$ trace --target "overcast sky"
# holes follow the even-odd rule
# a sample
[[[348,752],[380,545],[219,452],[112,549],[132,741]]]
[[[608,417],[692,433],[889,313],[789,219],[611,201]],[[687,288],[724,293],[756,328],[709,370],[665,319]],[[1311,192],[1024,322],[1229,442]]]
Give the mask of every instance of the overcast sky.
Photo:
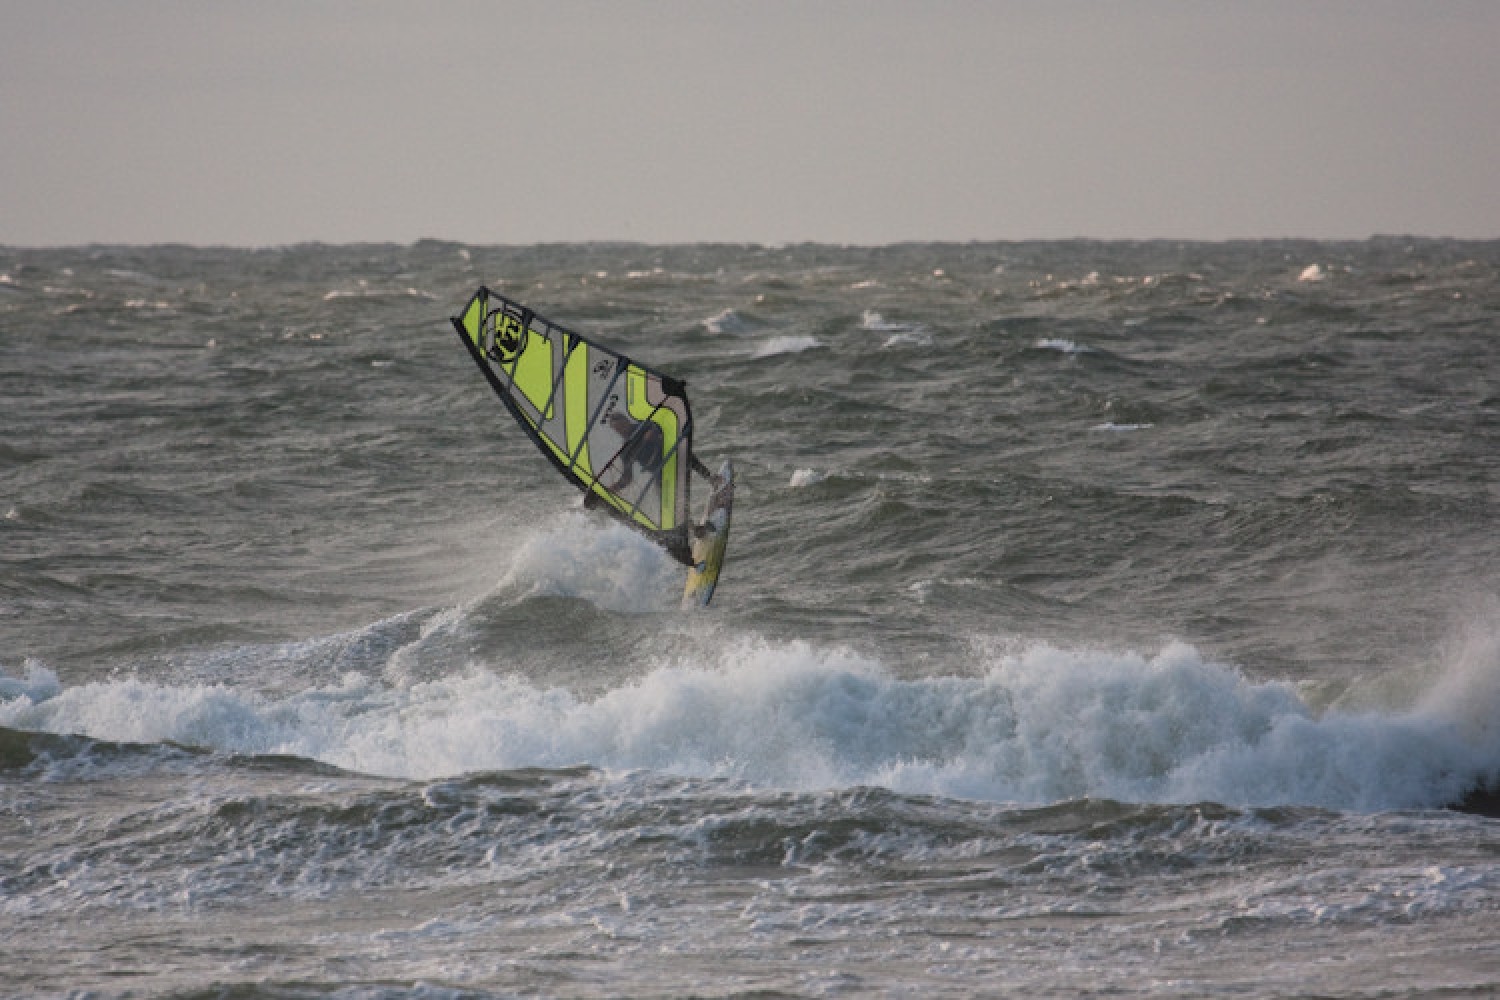
[[[170,241],[251,245],[435,238],[487,243],[592,240],[882,243],[924,239],[1362,237],[1377,233],[1500,238],[1500,3],[1489,0],[1057,0],[973,2],[448,2],[233,0],[0,0],[0,245]]]

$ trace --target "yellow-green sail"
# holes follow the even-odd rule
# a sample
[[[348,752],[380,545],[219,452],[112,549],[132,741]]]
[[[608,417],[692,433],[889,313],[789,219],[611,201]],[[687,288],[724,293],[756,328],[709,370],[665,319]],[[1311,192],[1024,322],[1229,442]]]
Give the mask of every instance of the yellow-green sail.
[[[688,542],[690,473],[693,467],[691,415],[683,383],[548,321],[522,305],[481,286],[452,323],[492,387],[529,436],[560,471],[585,492],[589,505],[601,506],[666,547],[679,561],[692,565]]]

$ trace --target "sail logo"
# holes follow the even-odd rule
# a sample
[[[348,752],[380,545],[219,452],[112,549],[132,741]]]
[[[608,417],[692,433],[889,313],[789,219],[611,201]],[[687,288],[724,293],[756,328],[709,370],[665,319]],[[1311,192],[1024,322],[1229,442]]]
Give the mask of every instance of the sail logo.
[[[524,350],[527,334],[527,328],[519,317],[497,309],[488,318],[492,323],[486,355],[498,363],[510,363]]]

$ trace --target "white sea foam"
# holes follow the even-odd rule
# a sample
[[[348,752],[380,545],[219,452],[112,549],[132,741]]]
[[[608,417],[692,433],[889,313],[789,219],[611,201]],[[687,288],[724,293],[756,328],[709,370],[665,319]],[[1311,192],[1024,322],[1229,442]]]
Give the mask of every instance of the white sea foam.
[[[880,346],[885,350],[906,346],[926,346],[932,344],[932,337],[930,333],[924,330],[913,330],[913,331],[891,334]]]
[[[811,468],[798,468],[792,474],[788,484],[791,489],[798,489],[813,485],[826,479],[829,473]]]
[[[823,342],[814,337],[805,335],[786,335],[771,338],[759,344],[752,353],[752,357],[761,358],[802,352],[823,347]]]
[[[1050,350],[1073,355],[1093,352],[1093,349],[1085,345],[1078,344],[1070,340],[1059,338],[1044,338],[1036,341],[1034,347],[1041,350]]]
[[[939,588],[964,588],[978,586],[982,583],[978,579],[971,577],[958,577],[937,579],[926,578],[915,581],[907,586],[907,591],[912,594],[921,603],[926,604],[930,602],[935,591]]]
[[[889,334],[881,345],[883,350],[904,346],[926,346],[932,342],[931,332],[922,325],[888,321],[876,310],[867,310],[862,314],[861,329],[873,332],[881,332]]]
[[[897,676],[876,659],[844,649],[743,639],[729,643],[711,662],[659,661],[633,681],[592,699],[481,666],[433,680],[396,686],[353,672],[330,684],[279,697],[215,685],[170,685],[129,678],[60,688],[38,669],[1,687],[0,725],[139,742],[175,741],[235,752],[295,754],[366,772],[427,778],[478,770],[579,764],[742,779],[759,785],[806,790],[860,785],[998,801],[1045,802],[1085,797],[1162,802],[1215,801],[1240,805],[1301,804],[1359,810],[1436,806],[1456,799],[1470,783],[1500,772],[1500,736],[1490,722],[1500,713],[1497,641],[1477,642],[1424,703],[1405,711],[1313,713],[1288,684],[1254,681],[1182,644],[1169,645],[1154,655],[1066,649],[1044,644],[981,655],[978,673],[914,678]]]
[[[885,320],[880,312],[873,310],[865,310],[862,315],[861,328],[866,330],[880,332],[903,331],[912,329],[912,325],[900,323],[892,323]]]
[[[1321,265],[1315,263],[1307,266],[1299,273],[1298,282],[1309,283],[1323,282],[1327,277],[1327,273]]]
[[[29,659],[24,663],[25,677],[13,678],[0,673],[0,703],[17,699],[26,699],[33,702],[40,701],[56,696],[62,690],[56,674],[37,661]]]
[[[702,321],[702,325],[711,334],[730,334],[743,333],[748,329],[748,325],[742,316],[731,308],[727,308]]]
[[[433,293],[410,286],[401,289],[372,287],[366,280],[361,279],[356,289],[334,289],[324,294],[323,301],[334,301],[345,299],[413,298],[425,301],[435,301],[436,297]]]

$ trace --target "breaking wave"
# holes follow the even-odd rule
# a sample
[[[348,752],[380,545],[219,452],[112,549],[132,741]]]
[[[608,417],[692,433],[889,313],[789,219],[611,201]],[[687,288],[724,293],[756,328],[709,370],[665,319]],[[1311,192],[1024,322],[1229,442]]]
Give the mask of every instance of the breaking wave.
[[[1315,713],[1284,683],[1254,681],[1180,643],[1151,654],[1070,649],[1046,644],[977,655],[972,673],[914,678],[901,677],[880,660],[841,648],[743,638],[723,644],[715,656],[665,658],[591,698],[480,662],[459,673],[410,684],[350,671],[333,682],[282,696],[221,684],[168,684],[135,678],[66,686],[37,663],[20,679],[0,676],[0,726],[129,742],[191,744],[231,753],[294,755],[369,774],[429,778],[478,771],[579,765],[733,779],[798,791],[861,786],[992,801],[1038,803],[1084,798],[1171,803],[1206,801],[1248,806],[1295,804],[1361,811],[1442,806],[1500,772],[1500,736],[1489,723],[1500,711],[1496,640],[1473,642],[1425,700],[1407,710]]]

